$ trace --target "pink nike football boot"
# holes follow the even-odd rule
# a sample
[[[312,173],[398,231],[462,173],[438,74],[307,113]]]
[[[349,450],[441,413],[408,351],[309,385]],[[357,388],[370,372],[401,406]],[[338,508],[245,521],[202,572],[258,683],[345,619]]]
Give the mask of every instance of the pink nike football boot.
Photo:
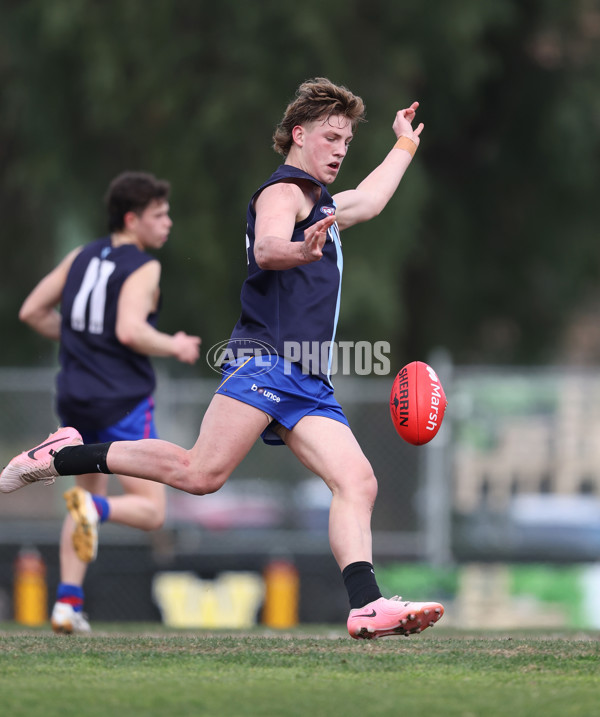
[[[399,595],[389,599],[381,597],[361,608],[351,610],[347,623],[350,636],[356,639],[373,639],[378,637],[398,635],[408,636],[415,633],[419,633],[428,627],[433,626],[444,615],[444,609],[441,604],[434,602],[415,602],[403,601]]]
[[[60,429],[49,435],[46,441],[30,450],[24,452],[13,458],[0,474],[0,492],[9,493],[17,490],[29,484],[43,480],[46,486],[54,483],[58,473],[54,467],[54,456],[62,447],[82,444],[82,439],[80,435],[75,429],[67,427]]]

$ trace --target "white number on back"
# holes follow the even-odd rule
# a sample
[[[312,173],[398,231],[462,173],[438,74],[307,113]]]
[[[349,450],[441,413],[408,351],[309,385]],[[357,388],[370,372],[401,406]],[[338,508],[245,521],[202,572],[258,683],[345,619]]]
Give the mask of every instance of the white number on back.
[[[101,260],[97,257],[93,257],[87,268],[80,288],[74,300],[71,313],[71,325],[74,331],[85,331],[86,310],[89,301],[89,331],[93,334],[101,334],[104,326],[104,315],[106,300],[106,294],[108,279],[115,269],[116,263],[106,260]]]

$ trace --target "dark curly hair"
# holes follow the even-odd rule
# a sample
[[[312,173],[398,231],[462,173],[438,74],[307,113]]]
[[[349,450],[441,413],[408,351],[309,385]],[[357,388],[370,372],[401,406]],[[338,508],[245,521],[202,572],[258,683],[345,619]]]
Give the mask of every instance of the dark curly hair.
[[[142,213],[150,203],[156,200],[164,200],[168,199],[170,188],[169,182],[157,179],[154,175],[144,172],[127,171],[122,173],[112,180],[104,197],[108,215],[108,228],[111,233],[124,229],[124,217],[126,213],[132,211],[138,214]]]

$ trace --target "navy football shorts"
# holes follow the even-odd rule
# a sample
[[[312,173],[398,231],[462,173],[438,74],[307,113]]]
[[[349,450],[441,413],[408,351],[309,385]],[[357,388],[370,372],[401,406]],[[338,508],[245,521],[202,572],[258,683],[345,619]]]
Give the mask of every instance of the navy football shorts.
[[[154,402],[151,396],[142,401],[121,420],[112,426],[94,431],[81,432],[84,444],[99,443],[122,440],[137,440],[145,438],[158,438],[154,421]]]
[[[271,445],[284,445],[282,441],[273,429],[279,424],[290,431],[304,416],[322,416],[336,420],[348,426],[348,421],[334,395],[333,388],[318,377],[303,373],[300,365],[274,355],[244,357],[223,366],[222,381],[215,393],[231,397],[262,410],[273,421],[261,435],[264,442]]]

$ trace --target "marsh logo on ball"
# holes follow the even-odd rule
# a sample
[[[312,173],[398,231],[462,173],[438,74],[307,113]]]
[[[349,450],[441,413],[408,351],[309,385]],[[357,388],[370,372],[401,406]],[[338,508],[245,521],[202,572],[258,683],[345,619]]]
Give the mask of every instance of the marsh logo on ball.
[[[426,363],[419,361],[415,361],[403,367],[395,378],[390,395],[390,410],[392,421],[397,432],[405,440],[414,445],[422,445],[432,440],[439,431],[447,405],[447,401],[443,387],[435,371]]]
[[[435,382],[439,383],[439,380],[436,373],[435,372],[429,365],[426,365],[426,369],[432,381]]]

